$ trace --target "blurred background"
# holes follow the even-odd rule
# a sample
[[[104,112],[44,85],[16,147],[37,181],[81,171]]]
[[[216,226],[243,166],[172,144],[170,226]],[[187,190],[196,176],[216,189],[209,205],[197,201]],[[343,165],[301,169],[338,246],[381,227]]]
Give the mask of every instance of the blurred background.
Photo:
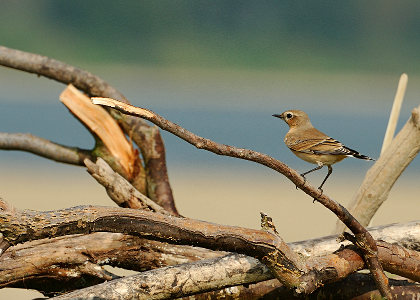
[[[398,130],[406,122],[412,109],[420,104],[420,22],[418,1],[352,1],[348,2],[322,1],[168,1],[12,1],[2,0],[0,4],[0,45],[49,56],[87,70],[103,78],[125,94],[133,104],[151,109],[197,134],[226,144],[253,149],[273,156],[301,172],[314,167],[295,157],[283,144],[283,138],[288,129],[286,124],[270,115],[290,109],[305,109],[316,127],[350,147],[372,157],[378,158],[399,77],[405,71],[409,76],[408,88],[402,110]],[[281,235],[289,242],[330,234],[335,223],[335,217],[300,191],[283,176],[254,163],[219,156],[197,149],[169,134],[162,133],[166,146],[169,175],[179,211],[186,216],[218,223],[258,228],[260,210],[272,216]],[[0,196],[17,207],[44,210],[62,208],[84,204],[113,205],[101,187],[81,168],[55,163],[27,153],[0,151]],[[4,132],[28,132],[62,144],[87,148],[93,147],[93,139],[57,99],[65,85],[0,66],[0,130]],[[418,181],[420,163],[417,157],[395,185],[388,200],[381,208],[373,221],[375,225],[419,219]],[[372,162],[348,159],[334,167],[334,172],[323,191],[346,206],[357,190]],[[323,180],[326,169],[307,176],[315,187]]]

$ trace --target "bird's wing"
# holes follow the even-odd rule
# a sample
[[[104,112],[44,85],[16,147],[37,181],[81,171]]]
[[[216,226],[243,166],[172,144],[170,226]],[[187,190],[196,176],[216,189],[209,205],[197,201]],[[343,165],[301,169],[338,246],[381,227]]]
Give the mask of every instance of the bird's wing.
[[[346,148],[342,143],[334,139],[329,137],[323,138],[313,138],[301,140],[296,140],[292,143],[288,145],[291,150],[304,153],[315,154],[343,155],[353,155],[351,149]]]

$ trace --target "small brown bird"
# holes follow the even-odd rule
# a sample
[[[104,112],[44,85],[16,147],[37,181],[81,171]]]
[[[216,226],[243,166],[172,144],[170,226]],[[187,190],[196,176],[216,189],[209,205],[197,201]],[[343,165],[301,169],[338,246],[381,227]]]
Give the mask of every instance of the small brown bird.
[[[359,159],[370,160],[375,160],[373,159],[345,146],[338,141],[330,137],[313,127],[307,114],[300,110],[290,110],[284,112],[281,114],[274,114],[273,116],[283,119],[289,126],[289,130],[284,139],[284,141],[288,148],[298,157],[310,163],[319,165],[317,167],[301,174],[305,179],[305,175],[317,170],[321,169],[324,165],[328,166],[328,172],[326,176],[319,187],[322,193],[322,187],[332,172],[332,165],[343,160],[345,158],[351,156]]]

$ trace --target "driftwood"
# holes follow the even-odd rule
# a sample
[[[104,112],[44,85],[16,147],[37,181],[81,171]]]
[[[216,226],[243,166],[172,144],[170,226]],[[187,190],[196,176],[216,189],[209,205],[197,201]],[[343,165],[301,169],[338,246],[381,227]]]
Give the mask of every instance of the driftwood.
[[[0,262],[0,287],[24,287],[36,289],[46,294],[61,292],[91,285],[95,279],[97,283],[105,280],[100,271],[102,265],[109,265],[137,271],[142,271],[157,268],[224,256],[228,252],[212,251],[204,248],[181,245],[174,245],[123,234],[99,232],[86,235],[74,235],[38,240],[14,246],[4,253]],[[395,224],[368,229],[375,239],[385,240],[388,244],[394,243],[401,245],[408,249],[415,250],[420,250],[420,222],[412,222],[405,224]],[[344,246],[349,246],[348,242],[337,243],[337,236],[329,236],[321,238],[289,244],[290,248],[303,257],[322,257],[333,253]],[[97,275],[93,276],[91,272],[80,267],[87,263],[96,265]],[[360,256],[352,254],[357,266],[364,266]],[[379,258],[385,257],[388,250],[384,248],[384,253],[379,246]],[[243,281],[231,281],[226,283],[233,286],[246,283]],[[73,270],[73,272],[58,272],[58,266],[67,270]],[[249,261],[254,261],[263,268],[263,264],[249,256]],[[404,251],[393,257],[394,261],[404,253]],[[402,256],[412,267],[416,265],[408,262],[408,256]],[[272,276],[266,267],[267,274],[260,274],[264,276]],[[244,269],[242,267],[238,270],[230,268],[233,273]],[[45,283],[44,277],[49,279],[49,284]],[[264,280],[263,276],[255,280],[257,281]],[[251,292],[248,287],[244,291]],[[387,261],[393,261],[388,256]],[[400,273],[404,269],[400,267]],[[273,286],[272,282],[267,284]],[[243,290],[237,287],[236,290]]]
[[[211,249],[229,251],[245,254],[264,261],[276,277],[287,287],[296,287],[297,292],[310,293],[320,286],[344,278],[350,274],[364,267],[364,262],[361,256],[357,253],[357,249],[345,248],[335,253],[318,257],[312,256],[305,260],[301,258],[275,234],[267,231],[255,230],[229,226],[223,226],[201,221],[162,215],[157,213],[129,209],[86,206],[63,210],[44,212],[37,212],[28,210],[20,211],[11,209],[3,205],[4,208],[0,215],[0,222],[5,241],[12,245],[32,240],[65,235],[71,233],[85,233],[103,231],[125,233],[176,244],[191,244]],[[383,265],[393,272],[416,280],[420,279],[420,256],[418,252],[402,248],[402,247],[381,242],[379,251]]]
[[[87,150],[64,146],[30,135],[0,134],[0,149],[27,151],[58,161],[87,167],[90,174],[105,187],[109,196],[120,206],[134,209],[95,207],[86,206],[51,212],[40,212],[13,209],[4,202],[0,203],[0,230],[4,236],[0,242],[1,258],[9,262],[14,259],[7,276],[0,271],[0,285],[25,287],[29,284],[48,295],[93,286],[62,297],[70,298],[91,293],[117,297],[113,292],[118,292],[120,298],[143,294],[151,299],[152,287],[157,298],[184,296],[206,292],[200,297],[225,297],[231,293],[228,287],[236,286],[237,295],[258,297],[271,294],[293,297],[293,293],[318,295],[331,292],[336,281],[345,279],[353,285],[367,282],[365,277],[351,274],[366,267],[370,270],[381,295],[391,299],[404,293],[418,291],[418,286],[392,281],[392,291],[382,269],[418,281],[420,267],[417,240],[406,235],[403,240],[396,232],[394,237],[398,245],[377,241],[345,208],[306,182],[298,173],[281,162],[262,153],[220,144],[198,136],[148,110],[131,106],[122,94],[101,79],[87,72],[46,57],[11,49],[0,47],[0,64],[50,78],[66,84],[71,84],[91,96],[114,98],[94,98],[94,103],[115,108],[107,110],[117,123],[110,119],[104,111],[101,120],[95,119],[94,107],[85,101],[82,107],[87,105],[92,112],[87,115],[74,101],[86,97],[70,86],[63,94],[66,104],[93,134],[97,142],[94,149]],[[262,164],[286,176],[299,188],[330,210],[351,230],[354,235],[344,234],[353,244],[332,242],[321,240],[289,245],[284,242],[267,216],[262,217],[263,231],[220,225],[179,217],[167,176],[164,146],[158,129],[140,119],[145,119],[185,140],[197,148]],[[113,150],[115,140],[111,134],[101,136],[96,129],[107,126],[100,124],[107,118],[114,128],[111,132],[119,131],[118,123],[125,135],[139,147],[141,157],[134,151],[130,143],[120,134],[124,148],[122,156]],[[98,237],[113,240],[114,250],[94,242],[89,250],[64,252],[69,242],[88,243]],[[118,279],[115,275],[101,268],[104,263],[142,271],[151,270],[130,277]],[[33,257],[32,277],[24,276],[18,258],[23,258],[26,252],[26,258]],[[57,255],[42,260],[27,249],[34,252],[57,246]],[[205,268],[218,268],[222,271],[206,277]],[[67,253],[71,253],[68,260],[59,260]],[[418,224],[407,227],[414,233]],[[374,288],[357,292],[371,293]],[[413,113],[413,119],[418,121],[418,114]],[[168,274],[167,281],[163,280],[164,276],[158,274]],[[392,144],[383,154],[391,152]],[[265,281],[275,276],[276,281]],[[49,285],[42,284],[48,277]]]

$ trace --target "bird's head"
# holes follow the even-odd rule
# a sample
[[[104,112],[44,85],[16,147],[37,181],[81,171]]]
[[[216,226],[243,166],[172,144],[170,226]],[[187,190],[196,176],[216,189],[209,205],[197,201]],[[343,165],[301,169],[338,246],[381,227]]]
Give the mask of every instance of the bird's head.
[[[273,114],[274,117],[277,117],[282,119],[288,124],[290,128],[308,126],[312,127],[312,125],[308,116],[306,113],[300,110],[289,110],[279,114]]]

